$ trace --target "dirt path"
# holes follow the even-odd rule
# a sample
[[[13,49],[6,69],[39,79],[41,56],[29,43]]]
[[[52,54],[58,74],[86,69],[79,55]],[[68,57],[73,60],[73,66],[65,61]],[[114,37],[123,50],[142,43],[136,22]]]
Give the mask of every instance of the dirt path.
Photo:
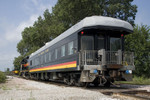
[[[0,84],[0,100],[117,100],[115,99],[114,99],[109,96],[104,95],[97,91],[93,91],[80,88],[72,87],[57,86],[57,85],[43,83],[30,80],[27,80],[15,77],[9,77],[8,81],[4,84]]]

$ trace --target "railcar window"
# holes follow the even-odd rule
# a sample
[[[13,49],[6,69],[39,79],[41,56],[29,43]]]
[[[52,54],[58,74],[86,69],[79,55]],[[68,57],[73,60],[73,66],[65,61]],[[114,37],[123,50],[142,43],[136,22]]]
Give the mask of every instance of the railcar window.
[[[61,48],[61,57],[65,56],[65,46],[64,44]]]
[[[35,60],[36,59],[32,60],[32,64],[34,67],[35,63]]]
[[[94,50],[94,37],[92,36],[82,36],[81,41],[81,50]]]
[[[73,46],[73,41],[69,43],[68,44],[68,55],[74,54],[73,53],[73,48],[72,50]]]
[[[39,65],[39,58],[38,56],[35,60],[35,65]]]
[[[119,51],[117,50],[121,49],[121,40],[122,39],[118,38],[111,37],[110,40],[110,50],[113,51]]]
[[[49,53],[46,53],[46,62],[50,61],[49,60]]]
[[[42,58],[44,58],[42,54],[41,59],[41,64],[45,63],[44,62],[44,59]]]
[[[98,50],[103,49],[104,49],[104,36],[100,35],[98,37]]]
[[[32,61],[31,59],[30,64],[32,67]]]
[[[49,61],[51,61],[51,56],[52,56],[50,51],[49,54]]]
[[[44,56],[45,60],[46,63],[47,61],[47,57],[46,56],[47,52]]]
[[[55,59],[57,59],[58,51],[59,50],[55,49]]]

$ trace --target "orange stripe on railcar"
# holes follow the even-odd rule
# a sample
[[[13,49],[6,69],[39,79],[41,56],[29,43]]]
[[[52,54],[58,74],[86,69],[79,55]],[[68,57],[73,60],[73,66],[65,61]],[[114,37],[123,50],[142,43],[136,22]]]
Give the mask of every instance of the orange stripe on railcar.
[[[25,67],[29,66],[29,63],[25,64],[22,65]]]
[[[39,68],[32,69],[28,72],[42,71],[49,70],[59,69],[68,68],[72,68],[76,67],[76,61],[72,61],[74,62],[61,63],[61,64],[52,65]]]

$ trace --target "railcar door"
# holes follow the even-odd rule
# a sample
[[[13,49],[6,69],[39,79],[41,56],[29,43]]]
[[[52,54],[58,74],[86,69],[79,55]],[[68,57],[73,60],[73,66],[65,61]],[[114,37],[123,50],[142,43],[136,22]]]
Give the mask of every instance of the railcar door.
[[[100,34],[98,34],[97,39],[97,50],[104,49],[105,49],[105,43],[104,45],[105,41],[104,35]]]
[[[89,35],[84,35],[86,36],[82,36],[81,39],[81,48],[82,52],[84,50],[94,50],[94,37]]]
[[[85,35],[83,36],[82,34],[81,39],[81,53],[82,57],[81,57],[83,62],[82,63],[90,65],[94,63],[95,56],[94,47],[94,36],[90,35]]]
[[[121,38],[115,37],[111,37],[110,40],[110,51],[116,51],[121,50]]]
[[[118,59],[118,54],[117,54],[119,49],[120,51],[122,48],[121,44],[122,46],[121,42],[122,44],[121,40],[122,41],[120,36],[119,35],[121,34],[119,34],[115,36],[111,35],[109,37],[109,43],[108,41],[109,45],[109,52],[105,53],[107,54],[106,57],[107,63],[112,64],[117,64],[118,62],[117,63]]]

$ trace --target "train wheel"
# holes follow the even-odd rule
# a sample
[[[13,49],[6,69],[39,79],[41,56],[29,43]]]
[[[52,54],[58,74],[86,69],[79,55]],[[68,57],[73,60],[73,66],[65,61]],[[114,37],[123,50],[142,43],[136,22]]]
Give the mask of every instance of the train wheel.
[[[104,87],[110,87],[111,84],[110,81],[107,81],[104,85]]]
[[[70,79],[70,81],[71,85],[75,85],[75,79]]]
[[[99,83],[95,82],[97,83],[93,83],[95,87],[98,87],[99,85]]]
[[[88,88],[90,83],[88,82],[86,82],[84,86],[84,88]]]
[[[87,84],[84,82],[80,82],[80,80],[79,79],[75,81],[75,86],[79,87],[83,87]]]
[[[64,83],[65,83],[70,86],[72,85],[72,84],[69,79],[70,78],[64,78]]]
[[[95,87],[99,86],[100,82],[99,78],[97,77],[94,81],[93,83]]]

